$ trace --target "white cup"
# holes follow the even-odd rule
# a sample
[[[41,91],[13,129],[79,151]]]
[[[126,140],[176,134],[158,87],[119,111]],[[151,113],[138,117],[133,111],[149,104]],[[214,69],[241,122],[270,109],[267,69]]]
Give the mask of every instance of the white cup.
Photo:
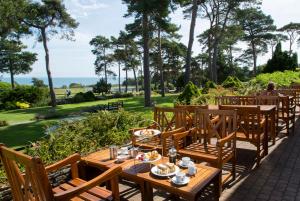
[[[128,153],[128,147],[121,147],[121,154],[123,155],[127,155]]]
[[[185,173],[181,172],[178,172],[176,175],[176,180],[178,183],[182,183],[183,182],[185,177]]]
[[[191,175],[195,175],[197,173],[197,169],[194,163],[195,162],[190,161],[188,167],[188,174]]]
[[[187,166],[189,163],[191,159],[189,158],[191,157],[182,157],[182,165]]]

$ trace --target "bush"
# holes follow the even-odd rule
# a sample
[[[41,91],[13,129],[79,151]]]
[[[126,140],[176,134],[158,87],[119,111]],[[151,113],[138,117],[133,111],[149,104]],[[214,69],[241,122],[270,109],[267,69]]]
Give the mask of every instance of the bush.
[[[238,89],[243,88],[243,84],[242,83],[237,77],[233,76],[228,76],[224,82],[222,84],[223,87],[226,88],[231,88]]]
[[[209,93],[209,89],[210,89],[214,88],[213,89],[217,88],[217,86],[214,82],[209,80],[209,81],[206,82],[204,88],[202,90],[202,94],[208,94]]]
[[[92,101],[96,100],[96,98],[93,92],[91,91],[89,91],[83,94],[85,101]]]
[[[105,82],[105,81],[103,78],[99,80],[93,88],[93,92],[96,93],[102,93],[103,96],[104,94],[105,93],[109,93],[111,89],[111,84]]]
[[[197,97],[201,94],[197,86],[195,85],[191,82],[189,82],[185,87],[184,91],[178,96],[178,100],[180,104],[190,105],[191,101],[192,98]]]
[[[6,122],[8,121],[0,120],[0,127],[4,127],[10,125]]]
[[[10,90],[11,88],[11,84],[10,84],[6,82],[0,82],[0,92],[6,90]]]
[[[30,106],[30,104],[25,102],[16,102],[16,106],[20,109],[28,109]]]
[[[81,92],[77,93],[72,99],[72,102],[75,103],[85,102],[85,97],[83,92]]]
[[[287,87],[291,85],[293,83],[300,83],[300,72],[289,71],[285,71],[283,72],[278,72],[270,73],[260,74],[251,80],[252,83],[253,81],[253,84],[257,84],[261,86],[262,88],[266,88],[266,87],[270,81],[274,82],[277,88],[278,87]]]
[[[78,83],[71,83],[69,86],[69,88],[81,88],[84,86],[82,84]]]
[[[290,55],[289,52],[285,51],[283,52],[281,48],[281,43],[278,43],[275,50],[273,55],[271,59],[269,60],[268,61],[266,66],[263,71],[265,73],[271,73],[277,71],[291,70],[295,70],[298,65],[298,57],[296,53]]]
[[[133,93],[123,93],[117,92],[113,94],[112,98],[124,98],[133,97],[134,96]]]
[[[50,163],[64,158],[74,153],[86,154],[90,152],[93,152],[102,147],[113,144],[120,145],[130,140],[130,135],[127,130],[134,127],[142,126],[138,124],[143,121],[144,118],[139,114],[133,113],[135,114],[120,110],[122,111],[115,112],[101,111],[87,116],[83,119],[70,122],[65,121],[60,123],[57,129],[49,131],[49,137],[37,142],[37,146],[27,150],[27,153],[32,156],[39,156],[46,163]]]
[[[49,102],[49,92],[47,88],[43,88],[31,86],[17,86],[13,91],[12,89],[0,92],[0,98],[1,102],[0,107],[2,109],[18,109],[17,102],[28,103],[31,105],[35,105],[40,104],[42,103],[47,105]]]
[[[82,102],[95,101],[96,99],[96,98],[93,92],[89,91],[85,93],[81,92],[80,92],[76,94],[75,95],[72,99],[71,99],[73,103],[78,103]]]

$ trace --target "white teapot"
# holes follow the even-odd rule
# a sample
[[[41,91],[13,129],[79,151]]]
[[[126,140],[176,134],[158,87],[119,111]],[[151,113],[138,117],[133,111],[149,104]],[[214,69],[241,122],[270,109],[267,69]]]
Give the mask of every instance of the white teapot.
[[[194,163],[195,162],[190,161],[188,165],[188,174],[191,175],[195,175],[197,172],[197,168]]]

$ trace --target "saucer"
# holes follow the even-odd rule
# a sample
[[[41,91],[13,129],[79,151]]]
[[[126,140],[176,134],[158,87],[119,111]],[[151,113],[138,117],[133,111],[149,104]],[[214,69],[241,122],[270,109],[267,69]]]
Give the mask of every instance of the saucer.
[[[174,178],[173,176],[171,180],[172,182],[173,183],[177,185],[185,185],[189,183],[190,179],[189,177],[185,176],[183,181],[182,182],[178,182],[176,178],[176,176],[174,176]]]
[[[178,165],[183,168],[188,168],[188,164],[183,164],[183,162],[181,161],[179,161]]]

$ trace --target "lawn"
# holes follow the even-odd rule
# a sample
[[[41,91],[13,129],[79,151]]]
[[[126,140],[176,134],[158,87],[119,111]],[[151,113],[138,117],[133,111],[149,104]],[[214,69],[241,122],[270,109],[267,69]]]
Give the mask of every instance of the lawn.
[[[0,112],[0,120],[5,120],[11,125],[6,127],[0,128],[0,142],[5,144],[11,147],[19,147],[27,145],[29,142],[33,142],[44,136],[44,128],[47,124],[59,121],[59,119],[47,120],[36,121],[34,118],[36,114],[44,114],[51,110],[51,107],[41,107],[37,108],[33,108],[21,110],[17,110],[5,111]],[[107,100],[100,101],[88,102],[76,104],[69,104],[57,106],[56,111],[60,116],[66,117],[71,114],[75,115],[79,115],[81,110],[87,107],[94,106],[100,104],[105,104],[119,100],[123,100],[125,110],[135,112],[143,112],[146,118],[152,118],[151,108],[144,108],[144,97],[133,97],[131,98],[127,98]],[[173,94],[167,96],[163,98],[159,96],[153,96],[152,99],[157,105],[164,106],[172,106],[175,98],[178,96]]]

